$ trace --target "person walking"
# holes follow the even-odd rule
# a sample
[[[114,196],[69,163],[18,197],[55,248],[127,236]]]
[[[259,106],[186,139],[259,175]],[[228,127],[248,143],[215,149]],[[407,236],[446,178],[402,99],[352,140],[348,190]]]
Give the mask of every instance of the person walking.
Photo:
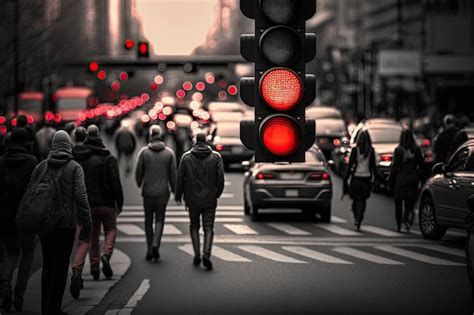
[[[51,150],[51,142],[56,130],[52,125],[51,122],[45,122],[45,125],[37,131],[36,136],[36,146],[38,151],[37,154],[37,158],[42,161],[43,160],[48,157],[48,155]]]
[[[13,303],[14,308],[20,313],[23,308],[23,299],[26,289],[34,256],[34,251],[37,241],[35,234],[20,235],[17,229],[15,220],[18,207],[29,182],[34,169],[38,163],[37,159],[28,151],[29,137],[27,130],[20,128],[15,128],[11,134],[11,143],[7,148],[4,156],[0,158],[0,198],[2,205],[0,212],[0,246],[5,254],[4,261],[0,274],[0,296],[2,299],[1,307],[4,311],[9,312]],[[12,280],[14,271],[18,264],[18,272],[14,292],[12,292]]]
[[[62,130],[56,132],[52,139],[52,149],[46,160],[37,165],[32,175],[27,191],[37,183],[41,182],[47,177],[58,179],[56,192],[53,203],[58,210],[54,219],[54,223],[50,229],[40,234],[43,261],[41,285],[41,305],[42,315],[68,314],[61,311],[62,300],[67,280],[68,269],[74,241],[76,225],[80,224],[83,228],[79,239],[84,240],[89,238],[91,227],[91,214],[86,191],[83,169],[77,162],[73,161],[71,140],[68,134]]]
[[[434,160],[435,164],[438,163],[447,163],[452,153],[451,148],[453,142],[459,130],[456,124],[456,118],[450,114],[445,116],[443,120],[444,126],[444,130],[439,133],[434,142],[433,150],[434,156]]]
[[[87,139],[87,131],[84,127],[80,126],[78,127],[73,132],[73,137],[72,137],[74,145],[73,150],[74,152],[74,147],[78,145],[82,145]]]
[[[165,221],[165,214],[168,201],[170,197],[170,191],[174,193],[176,185],[177,169],[176,160],[174,152],[165,145],[161,127],[154,125],[149,128],[149,144],[139,152],[135,175],[136,182],[142,193],[145,215],[145,227],[147,246],[146,260],[151,260],[152,258],[156,260],[160,258],[159,250]],[[155,224],[154,230],[153,223]]]
[[[187,210],[188,208],[190,220],[190,234],[195,255],[193,262],[195,266],[201,264],[200,239],[199,241],[200,218],[202,217],[204,232],[204,246],[202,260],[203,265],[209,270],[214,269],[210,259],[214,233],[214,224],[217,206],[217,202],[224,190],[224,170],[223,161],[220,154],[210,148],[206,143],[206,135],[203,133],[198,133],[196,137],[196,141],[192,149],[184,154],[181,160],[178,172],[177,189],[176,187],[175,201],[180,205],[183,195]]]
[[[370,197],[373,177],[377,176],[375,166],[375,153],[371,143],[370,136],[367,131],[361,131],[358,137],[356,147],[352,149],[343,182],[343,196],[349,193],[352,200],[353,200],[352,207],[355,219],[354,224],[359,232],[366,208],[366,200]]]
[[[131,129],[131,124],[129,120],[125,119],[121,121],[121,126],[116,133],[115,138],[115,144],[118,154],[118,161],[120,165],[123,156],[125,156],[126,170],[127,174],[131,172],[132,164],[132,157],[136,147],[136,138],[134,133]]]
[[[90,258],[91,274],[96,281],[100,276],[100,264],[102,261],[102,272],[106,278],[111,278],[113,274],[110,261],[114,249],[117,230],[116,217],[122,211],[123,201],[123,193],[117,161],[113,155],[105,147],[100,137],[99,130],[96,125],[92,125],[87,128],[88,137],[83,145],[75,146],[73,152],[74,159],[83,167],[88,198],[91,209],[92,217],[92,228],[91,239],[79,240],[72,268],[72,272],[70,290],[71,295],[77,299],[80,295],[80,291],[83,285],[82,277],[82,273],[86,256],[89,251]],[[105,235],[102,256],[101,255],[99,235],[100,237],[101,227],[102,225]],[[81,228],[76,232],[76,237],[79,237]]]
[[[397,231],[400,232],[402,223],[408,232],[413,222],[414,214],[414,208],[418,195],[419,185],[422,179],[424,164],[422,152],[416,142],[412,130],[404,130],[401,135],[399,144],[393,154],[393,161],[389,181],[389,189],[393,192],[396,212]]]

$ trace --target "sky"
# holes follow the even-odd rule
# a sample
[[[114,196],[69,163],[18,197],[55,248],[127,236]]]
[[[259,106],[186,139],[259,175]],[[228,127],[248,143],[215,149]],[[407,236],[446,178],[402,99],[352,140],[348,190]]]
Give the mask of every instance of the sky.
[[[193,49],[204,42],[208,30],[212,24],[214,16],[214,11],[216,0],[136,0],[136,4],[138,12],[141,16],[143,23],[143,29],[146,36],[153,46],[156,54],[161,55],[185,55],[190,54]]]

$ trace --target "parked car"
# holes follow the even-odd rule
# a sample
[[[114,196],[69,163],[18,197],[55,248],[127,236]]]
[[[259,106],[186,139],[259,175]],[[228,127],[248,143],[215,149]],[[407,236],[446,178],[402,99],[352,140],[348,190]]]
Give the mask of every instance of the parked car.
[[[340,111],[337,108],[324,106],[311,106],[313,107],[308,107],[306,110],[306,115],[307,119],[321,119],[325,118],[342,119],[342,115]]]
[[[328,118],[318,119],[316,123],[316,142],[318,146],[325,155],[326,160],[334,160],[332,154],[334,149],[341,146],[342,138],[347,137],[348,135],[346,126],[344,120],[340,119]]]
[[[243,161],[247,161],[251,159],[254,153],[252,150],[250,150],[243,145],[240,139],[240,124],[237,120],[237,122],[220,122],[215,125],[215,135],[212,140],[212,145],[215,150],[221,154],[225,167],[228,168],[231,163],[240,163]]]
[[[424,238],[429,239],[439,239],[443,237],[448,228],[455,227],[464,229],[466,225],[465,221],[468,211],[466,202],[468,197],[474,193],[474,140],[469,140],[460,147],[451,157],[449,161],[446,165],[442,163],[436,164],[433,168],[432,176],[424,185],[420,194],[419,213],[419,220],[420,230]]]
[[[330,222],[331,218],[332,183],[328,165],[323,154],[316,145],[306,152],[306,162],[290,164],[288,163],[252,163],[248,166],[248,170],[245,175],[244,184],[244,211],[247,216],[251,214],[254,221],[257,221],[259,217],[259,210],[265,208],[290,209],[299,208],[312,219],[318,212],[322,222]]]

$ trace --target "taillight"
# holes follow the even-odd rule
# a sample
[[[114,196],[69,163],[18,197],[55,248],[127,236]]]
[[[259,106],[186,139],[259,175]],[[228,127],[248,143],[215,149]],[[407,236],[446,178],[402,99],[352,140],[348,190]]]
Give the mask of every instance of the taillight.
[[[425,152],[425,162],[432,162],[433,160],[433,153],[431,152]]]
[[[216,145],[216,150],[218,151],[222,151],[224,149],[224,145],[220,144]]]
[[[6,134],[8,130],[7,131],[7,127],[2,125],[1,127],[0,125],[0,135],[4,135]]]
[[[421,145],[423,147],[427,147],[431,146],[431,142],[430,139],[423,139]]]
[[[349,162],[349,156],[344,156],[343,161],[344,164],[348,164]]]
[[[5,124],[6,122],[6,118],[4,116],[0,116],[0,124]]]
[[[333,145],[337,147],[340,146],[341,142],[341,140],[339,139],[333,139]]]
[[[380,160],[384,162],[391,162],[392,160],[392,155],[390,154],[385,154],[380,156]]]
[[[309,179],[314,180],[328,180],[330,177],[329,173],[324,171],[320,172],[313,172],[309,174]]]
[[[274,174],[265,172],[261,172],[257,174],[256,178],[260,180],[267,179],[273,179],[275,178]]]

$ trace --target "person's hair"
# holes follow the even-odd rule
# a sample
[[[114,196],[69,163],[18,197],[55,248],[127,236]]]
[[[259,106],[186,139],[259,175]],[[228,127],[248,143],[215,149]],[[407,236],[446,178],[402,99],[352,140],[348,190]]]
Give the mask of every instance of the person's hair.
[[[416,149],[418,146],[416,143],[414,135],[412,131],[408,129],[404,130],[403,130],[400,137],[399,146],[414,153]]]
[[[28,139],[28,133],[26,129],[21,127],[17,127],[12,130],[10,139],[11,143],[22,144],[24,144]]]
[[[454,125],[456,123],[456,119],[454,115],[450,114],[449,114],[445,116],[443,120],[444,126],[446,127]]]
[[[360,131],[360,133],[357,140],[357,148],[359,151],[359,153],[364,155],[364,157],[368,157],[372,149],[372,144],[370,136],[368,132],[369,131],[363,130],[365,131]]]
[[[206,143],[206,134],[201,132],[196,135],[196,143]]]
[[[74,132],[74,138],[76,142],[84,142],[87,138],[87,131],[84,127],[80,126]]]
[[[154,140],[155,139],[161,139],[163,135],[162,130],[162,128],[158,125],[152,125],[149,129],[149,135],[150,141]]]
[[[96,125],[93,124],[89,126],[88,127],[87,129],[88,137],[99,137],[99,129]]]
[[[19,115],[17,118],[17,127],[26,127],[28,125],[28,121],[26,116],[24,115]]]

